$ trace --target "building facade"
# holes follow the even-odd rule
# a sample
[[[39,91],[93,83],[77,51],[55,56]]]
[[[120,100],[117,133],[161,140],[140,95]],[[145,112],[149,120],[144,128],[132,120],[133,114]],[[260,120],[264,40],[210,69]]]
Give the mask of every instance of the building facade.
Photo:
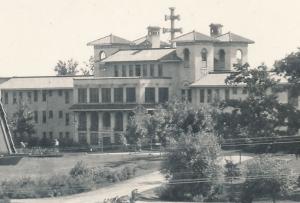
[[[181,98],[188,101],[195,106],[212,103],[216,100],[230,99],[244,99],[247,95],[247,90],[242,86],[228,88],[224,81],[236,63],[245,64],[248,60],[248,45],[255,42],[231,32],[222,33],[222,25],[218,24],[209,25],[210,36],[194,31],[192,31],[175,38],[172,42],[177,45],[172,49],[169,44],[160,40],[161,28],[150,26],[147,30],[147,35],[132,41],[113,35],[106,36],[88,43],[94,50],[95,67],[93,76],[77,77],[14,77],[0,84],[2,101],[9,116],[12,116],[19,103],[25,103],[34,113],[34,119],[36,123],[36,136],[49,136],[49,138],[69,138],[80,143],[87,143],[91,145],[97,145],[118,143],[119,135],[124,133],[130,116],[149,112],[154,110],[157,105],[165,102],[172,98]],[[278,98],[283,102],[288,102],[288,96],[285,92]]]

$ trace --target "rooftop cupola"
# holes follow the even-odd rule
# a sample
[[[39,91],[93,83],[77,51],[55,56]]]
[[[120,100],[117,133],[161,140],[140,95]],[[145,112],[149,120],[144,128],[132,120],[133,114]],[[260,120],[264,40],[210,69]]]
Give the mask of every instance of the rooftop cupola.
[[[223,25],[221,24],[217,24],[213,23],[209,25],[210,29],[210,33],[211,37],[217,37],[221,35],[222,35],[222,29]]]
[[[151,48],[160,48],[160,27],[156,26],[149,26],[148,29],[147,39],[151,44]]]

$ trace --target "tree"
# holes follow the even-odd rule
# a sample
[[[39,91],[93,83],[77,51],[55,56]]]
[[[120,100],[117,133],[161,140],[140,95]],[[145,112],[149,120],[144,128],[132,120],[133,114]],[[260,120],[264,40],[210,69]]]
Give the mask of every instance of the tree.
[[[231,73],[226,80],[226,82],[229,86],[244,85],[247,90],[248,94],[247,98],[243,100],[229,100],[225,101],[220,104],[220,110],[216,113],[214,117],[216,121],[215,130],[224,138],[235,138],[240,137],[244,138],[267,137],[276,137],[282,134],[294,134],[296,129],[298,129],[300,125],[300,112],[291,105],[280,103],[277,98],[277,92],[281,91],[279,81],[274,79],[275,77],[268,71],[266,66],[262,65],[254,69],[249,69],[249,65],[236,65],[236,72]],[[283,131],[283,128],[294,129],[294,130]],[[292,117],[297,119],[288,119]]]
[[[32,112],[29,111],[27,106],[22,104],[21,103],[18,107],[17,111],[14,113],[10,123],[10,127],[11,127],[14,138],[16,144],[20,144],[20,142],[28,142],[31,137],[35,132],[33,121],[33,117]]]
[[[81,68],[81,73],[84,75],[93,75],[95,66],[95,61],[93,56],[89,56],[91,57],[89,58],[88,62],[84,62],[84,66],[85,67]]]
[[[75,75],[79,72],[78,69],[78,62],[73,60],[74,59],[70,59],[66,62],[61,60],[60,59],[57,63],[54,69],[54,70],[58,76],[71,75]]]
[[[272,198],[273,202],[275,203],[277,198],[280,197],[286,196],[293,190],[296,185],[297,178],[294,176],[292,171],[285,160],[275,159],[269,156],[263,156],[249,161],[246,166],[246,180],[243,185],[243,189],[241,198],[242,202],[247,203],[251,203],[254,198],[264,197],[268,196]]]
[[[128,144],[135,145],[137,145],[139,141],[140,140],[141,140],[143,136],[142,134],[142,130],[138,124],[135,117],[133,116],[131,116],[128,121],[128,124],[125,133],[126,140]]]
[[[162,194],[162,198],[170,200],[183,201],[190,201],[200,196],[202,196],[207,199],[212,199],[219,192],[219,182],[222,175],[222,167],[218,163],[218,157],[220,153],[220,146],[215,136],[211,133],[191,134],[189,133],[184,136],[180,137],[178,142],[176,141],[171,143],[170,149],[163,164],[163,167],[170,178],[169,180],[169,184],[163,192]]]

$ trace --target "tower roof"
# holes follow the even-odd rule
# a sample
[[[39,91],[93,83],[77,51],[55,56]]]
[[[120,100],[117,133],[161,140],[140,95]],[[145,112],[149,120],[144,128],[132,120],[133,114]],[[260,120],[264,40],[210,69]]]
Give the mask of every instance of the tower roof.
[[[226,42],[240,42],[245,43],[252,44],[255,42],[251,40],[236,34],[232,33],[233,32],[229,32],[227,33],[226,33],[217,37],[216,36],[217,41]]]
[[[132,44],[132,42],[128,40],[112,34],[109,35],[104,37],[90,42],[86,44],[89,46],[102,45],[122,44],[128,45]]]
[[[192,32],[187,33],[175,38],[173,41],[176,42],[195,42],[199,41],[212,42],[216,41],[215,39],[211,37],[204,34],[200,33],[196,31],[192,31]]]

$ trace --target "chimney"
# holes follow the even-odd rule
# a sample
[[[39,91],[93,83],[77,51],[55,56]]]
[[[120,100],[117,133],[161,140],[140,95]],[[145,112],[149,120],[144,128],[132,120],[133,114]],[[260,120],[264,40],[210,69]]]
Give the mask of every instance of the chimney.
[[[160,27],[154,26],[150,26],[147,28],[148,30],[147,40],[151,43],[151,48],[160,48]]]
[[[221,35],[222,35],[222,29],[223,25],[221,24],[215,24],[213,23],[209,25],[210,29],[210,33],[211,37],[217,37]]]

